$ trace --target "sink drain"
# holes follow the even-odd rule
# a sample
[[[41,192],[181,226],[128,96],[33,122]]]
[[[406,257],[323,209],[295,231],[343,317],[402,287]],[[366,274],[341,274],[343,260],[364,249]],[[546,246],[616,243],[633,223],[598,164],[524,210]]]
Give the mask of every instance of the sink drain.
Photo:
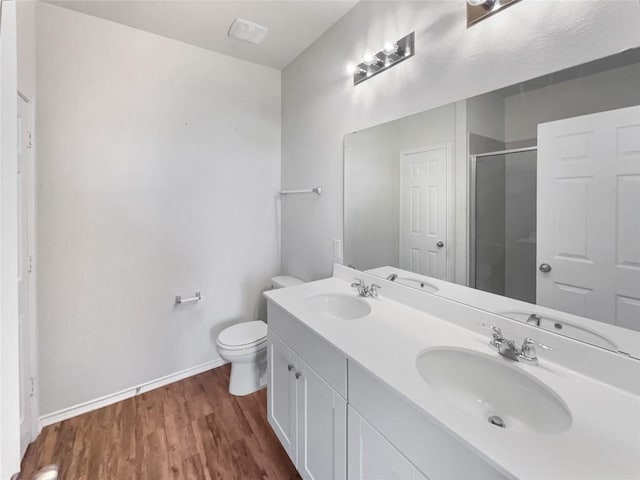
[[[506,425],[504,421],[501,417],[496,415],[493,415],[488,418],[489,423],[490,423],[501,428],[506,428]]]

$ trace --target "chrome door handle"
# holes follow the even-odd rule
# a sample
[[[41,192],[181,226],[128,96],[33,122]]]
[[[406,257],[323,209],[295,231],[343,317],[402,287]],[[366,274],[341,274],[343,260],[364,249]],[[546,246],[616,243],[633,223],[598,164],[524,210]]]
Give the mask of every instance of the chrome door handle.
[[[444,247],[444,242],[440,241],[438,241],[436,245],[439,249],[440,248]]]
[[[288,364],[288,371],[292,371],[295,367],[293,364]]]
[[[302,377],[302,372],[298,371],[295,374],[295,378],[298,379],[301,377]]]
[[[549,264],[545,263],[541,263],[539,267],[540,272],[545,273],[549,273],[552,269],[552,268]]]

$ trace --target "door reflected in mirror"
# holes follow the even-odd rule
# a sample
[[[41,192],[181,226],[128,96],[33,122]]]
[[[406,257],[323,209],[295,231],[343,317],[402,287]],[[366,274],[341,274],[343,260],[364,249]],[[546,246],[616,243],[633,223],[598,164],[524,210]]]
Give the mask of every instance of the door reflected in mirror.
[[[622,53],[347,135],[345,139],[344,262],[356,268],[373,272],[401,284],[483,308],[527,324],[640,359],[640,48]]]

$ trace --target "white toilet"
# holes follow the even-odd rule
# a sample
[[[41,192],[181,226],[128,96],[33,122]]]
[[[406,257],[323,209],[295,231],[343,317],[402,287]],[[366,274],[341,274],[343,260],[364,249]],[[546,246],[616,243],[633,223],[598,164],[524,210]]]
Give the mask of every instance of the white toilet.
[[[232,395],[241,396],[248,395],[266,386],[267,360],[267,325],[264,321],[258,320],[239,323],[228,327],[221,331],[216,340],[218,352],[223,359],[231,363],[231,370],[229,391]],[[277,276],[272,278],[272,288],[282,288],[302,284],[302,280],[289,276]]]

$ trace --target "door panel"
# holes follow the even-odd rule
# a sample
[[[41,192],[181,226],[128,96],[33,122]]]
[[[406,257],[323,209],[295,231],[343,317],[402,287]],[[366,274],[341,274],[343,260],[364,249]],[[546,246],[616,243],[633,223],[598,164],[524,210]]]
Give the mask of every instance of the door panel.
[[[631,107],[542,124],[538,128],[538,191],[537,262],[551,264],[551,272],[537,272],[537,303],[542,305],[640,331],[640,214],[640,107]]]
[[[420,472],[390,443],[376,430],[357,413],[350,405],[348,411],[349,438],[348,443],[348,480],[426,480],[425,476]]]
[[[293,463],[297,465],[297,392],[294,377],[298,361],[295,355],[273,332],[269,330],[268,365],[268,418],[269,422]]]
[[[400,267],[418,273],[441,279],[446,279],[447,271],[447,170],[449,146],[437,146],[401,154],[400,219]]]
[[[298,469],[304,479],[313,480],[342,480],[346,478],[346,438],[347,432],[346,407],[346,401],[309,367],[303,363],[298,380],[298,416],[299,420],[298,449]]]

